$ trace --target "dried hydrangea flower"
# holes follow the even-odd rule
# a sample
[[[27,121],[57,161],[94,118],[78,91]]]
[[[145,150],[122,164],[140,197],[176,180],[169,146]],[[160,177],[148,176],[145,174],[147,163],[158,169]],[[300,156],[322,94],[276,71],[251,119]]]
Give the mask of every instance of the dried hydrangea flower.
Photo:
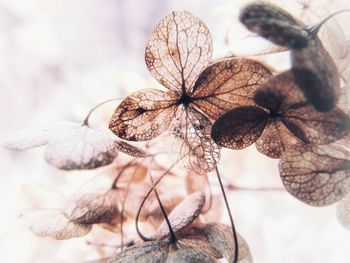
[[[109,127],[116,135],[125,140],[138,141],[151,140],[170,128],[170,132],[177,138],[181,138],[180,157],[189,156],[185,161],[188,167],[200,167],[207,172],[214,169],[219,158],[219,148],[210,137],[211,122],[227,110],[235,106],[253,103],[252,96],[256,87],[272,74],[264,65],[249,59],[237,58],[220,61],[209,65],[212,54],[212,39],[208,29],[204,23],[190,13],[183,10],[183,12],[174,12],[162,19],[152,32],[145,53],[146,64],[150,72],[167,90],[147,89],[136,92],[128,96],[116,109],[111,119]]]
[[[255,93],[254,99],[258,106],[247,106],[235,108],[221,116],[214,124],[212,128],[212,137],[219,145],[233,149],[241,149],[246,147],[255,142],[257,143],[257,149],[264,154],[272,158],[279,158],[284,151],[293,145],[299,142],[318,144],[326,144],[342,138],[350,131],[350,121],[347,115],[341,110],[337,108],[325,113],[318,112],[306,101],[303,95],[298,88],[293,74],[288,70],[271,78],[263,84]]]
[[[282,181],[288,192],[303,202],[313,206],[324,206],[332,204],[343,198],[350,191],[350,162],[349,157],[350,155],[349,140],[346,138],[328,145],[307,145],[303,144],[294,146],[283,154],[279,166],[280,173]]]

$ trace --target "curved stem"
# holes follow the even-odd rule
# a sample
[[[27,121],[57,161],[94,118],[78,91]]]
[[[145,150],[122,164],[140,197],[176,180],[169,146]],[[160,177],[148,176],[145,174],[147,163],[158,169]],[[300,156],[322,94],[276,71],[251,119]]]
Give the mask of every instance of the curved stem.
[[[215,169],[217,177],[221,190],[225,203],[228,213],[230,221],[233,234],[234,246],[234,252],[233,263],[237,263],[238,259],[238,240],[236,231],[232,215],[229,205],[226,195],[225,190],[223,186],[219,172],[218,168],[216,165]]]
[[[138,210],[137,215],[135,220],[135,224],[137,233],[143,241],[151,241],[154,239],[148,238],[141,233],[138,223],[141,212],[144,205],[149,196],[160,182],[168,173],[183,157],[182,157],[171,165],[155,182],[142,201]]]
[[[112,183],[111,189],[117,189],[117,183],[121,176],[122,176],[126,169],[134,165],[134,163],[132,163],[138,159],[136,158],[133,159],[124,165],[117,175]]]
[[[89,119],[92,113],[99,107],[109,102],[119,100],[125,99],[123,98],[112,98],[114,99],[109,99],[102,102],[93,107],[88,113],[84,120],[82,125],[90,126],[89,125]]]
[[[330,15],[317,24],[306,29],[314,36],[316,36],[318,33],[321,27],[330,19],[336,15],[340,13],[347,12],[349,12],[350,10],[350,9],[345,9],[338,11]]]

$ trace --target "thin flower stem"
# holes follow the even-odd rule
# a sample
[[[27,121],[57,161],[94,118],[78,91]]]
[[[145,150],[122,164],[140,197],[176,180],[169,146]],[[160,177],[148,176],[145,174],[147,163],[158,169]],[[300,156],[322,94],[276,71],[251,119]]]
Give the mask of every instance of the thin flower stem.
[[[228,184],[224,187],[230,191],[245,191],[260,192],[277,191],[281,192],[285,192],[285,190],[284,188],[276,187],[255,187],[257,188],[252,187],[238,186],[234,184]]]
[[[238,240],[236,231],[232,215],[228,201],[226,195],[225,191],[219,172],[218,168],[216,165],[215,169],[217,177],[221,190],[224,200],[228,213],[230,221],[233,234],[234,246],[234,252],[233,263],[237,263],[238,259]]]
[[[84,120],[82,125],[90,126],[89,125],[89,119],[92,113],[99,107],[109,102],[114,101],[121,100],[125,98],[112,98],[114,99],[109,99],[102,102],[93,107],[88,113]]]
[[[321,27],[330,19],[336,15],[337,15],[344,12],[349,12],[350,10],[350,9],[342,9],[344,10],[340,10],[330,15],[317,24],[306,29],[314,36],[316,36],[318,33]]]
[[[111,189],[117,189],[117,183],[118,181],[121,177],[127,168],[131,167],[137,163],[133,163],[138,159],[136,158],[135,158],[133,159],[124,165],[117,175],[112,183]]]
[[[156,189],[156,187],[154,187],[154,192],[155,194],[160,208],[166,222],[167,223],[170,235],[170,241],[172,244],[176,243],[177,239],[175,232],[174,232],[169,219],[162,203],[159,197],[158,193]],[[149,167],[148,171],[149,175],[152,185],[154,185],[154,183],[151,172],[152,172],[152,160],[149,165]]]

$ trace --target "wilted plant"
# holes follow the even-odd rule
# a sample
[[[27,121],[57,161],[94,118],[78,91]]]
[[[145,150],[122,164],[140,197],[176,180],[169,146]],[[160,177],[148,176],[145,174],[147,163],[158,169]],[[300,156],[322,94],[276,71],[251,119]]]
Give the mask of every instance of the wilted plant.
[[[21,150],[46,145],[45,159],[54,166],[62,170],[93,169],[105,166],[103,173],[108,180],[108,186],[97,192],[80,193],[62,203],[59,208],[43,210],[22,215],[31,230],[38,235],[64,239],[87,235],[96,224],[120,235],[120,243],[115,254],[96,262],[216,262],[222,258],[230,262],[253,263],[248,245],[236,231],[228,201],[218,168],[221,146],[239,150],[255,142],[259,151],[272,158],[281,158],[279,167],[282,180],[287,191],[300,200],[314,206],[328,205],[343,199],[339,204],[338,217],[345,226],[349,226],[349,203],[347,194],[350,189],[349,133],[350,129],[349,108],[344,104],[338,105],[340,76],[336,65],[317,37],[317,32],[328,18],[314,27],[307,27],[285,11],[275,6],[260,2],[249,5],[241,11],[240,21],[254,32],[291,50],[292,68],[273,76],[268,66],[251,59],[236,57],[212,61],[212,39],[207,25],[187,11],[173,12],[161,20],[152,32],[146,47],[145,56],[146,64],[153,77],[164,86],[167,90],[147,89],[138,91],[126,97],[116,108],[108,126],[115,136],[108,131],[92,128],[88,122],[92,112],[106,102],[101,103],[92,109],[82,123],[56,125],[17,134],[2,144],[6,149]],[[166,131],[177,144],[177,161],[167,168],[157,161],[157,156],[164,153],[155,152],[151,142],[143,149],[120,140],[134,141],[151,141]],[[221,206],[211,192],[209,176],[211,171],[215,171],[231,223],[231,227],[219,223],[216,217],[213,222],[206,223],[206,213],[219,211]],[[124,232],[124,224],[135,223],[136,235]],[[186,175],[172,169],[180,162],[185,163]],[[146,236],[141,230],[140,221],[153,233]],[[117,157],[119,151],[126,154],[127,163]],[[132,240],[124,242],[125,235]]]

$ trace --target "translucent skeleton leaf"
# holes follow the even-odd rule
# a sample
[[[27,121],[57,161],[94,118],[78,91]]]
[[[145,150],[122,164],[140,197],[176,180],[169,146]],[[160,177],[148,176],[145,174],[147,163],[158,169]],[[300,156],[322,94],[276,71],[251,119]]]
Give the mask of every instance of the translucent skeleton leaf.
[[[349,159],[350,153],[350,148],[348,142],[344,139],[328,145],[317,146],[315,145],[296,145],[283,154],[279,166],[281,178],[287,191],[295,197],[307,204],[314,206],[324,206],[332,204],[342,199],[350,191],[350,163]]]
[[[232,229],[228,226],[223,224],[207,224],[204,228],[205,237],[211,245],[221,252],[224,258],[229,262],[233,262],[234,254],[234,242],[232,233]],[[237,263],[252,263],[253,261],[248,245],[241,235],[237,234],[238,236],[238,256]]]
[[[180,148],[179,157],[188,156],[185,161],[190,168],[199,167],[206,171],[210,171],[214,169],[219,159],[219,148],[210,138],[210,129],[212,121],[232,107],[249,103],[253,105],[253,94],[256,88],[268,78],[271,74],[270,70],[260,63],[249,59],[239,58],[234,58],[217,62],[209,65],[212,54],[212,39],[206,25],[200,20],[188,12],[174,12],[165,17],[153,30],[146,48],[145,56],[146,64],[150,72],[168,91],[163,91],[152,89],[141,90],[130,95],[117,107],[110,121],[109,127],[116,135],[125,140],[138,141],[151,140],[170,128],[171,133],[175,132],[175,137],[180,138],[182,142]]]
[[[179,238],[175,245],[168,240],[152,241],[130,247],[113,256],[109,263],[154,263],[158,262],[175,263],[200,262],[218,262],[215,260],[221,258],[221,253],[214,248],[206,241],[197,236],[193,236],[189,237]]]
[[[51,237],[55,239],[61,240],[79,237],[83,236],[87,234],[91,231],[92,225],[76,223],[68,219],[60,210],[54,209],[47,209],[43,210],[39,210],[27,215],[24,215],[27,227],[35,234],[39,236],[46,237]]]
[[[331,110],[336,104],[339,98],[340,92],[340,75],[334,61],[326,50],[317,36],[318,31],[325,21],[327,21],[331,16],[328,17],[318,24],[308,28],[285,11],[273,5],[265,3],[256,3],[248,5],[241,13],[240,20],[250,30],[268,39],[277,44],[291,48],[292,71],[298,86],[303,92],[308,101],[319,111],[326,112]]]
[[[80,197],[68,203],[65,208],[64,213],[70,220],[76,223],[84,224],[88,224],[107,223],[111,222],[115,219],[120,217],[120,212],[118,208],[118,204],[122,197],[120,191],[112,189],[102,194],[87,194]]]
[[[212,128],[211,135],[215,142],[224,147],[235,149],[239,149],[244,148],[255,142],[257,143],[257,149],[264,154],[272,158],[280,158],[281,154],[289,148],[297,143],[327,144],[342,138],[350,131],[350,120],[346,113],[337,108],[325,113],[316,111],[307,101],[297,86],[294,75],[290,71],[286,71],[271,78],[267,81],[255,92],[254,99],[258,106],[246,106],[235,108],[222,115],[214,124]]]
[[[337,206],[336,212],[338,220],[342,226],[343,226],[347,229],[350,230],[350,194],[348,194],[342,199],[341,199]]]
[[[176,206],[171,212],[168,217],[171,225],[175,233],[181,230],[191,224],[199,215],[205,203],[205,194],[202,192],[195,192],[189,196]],[[169,229],[167,223],[164,221],[159,227],[152,238],[161,239],[169,236]]]
[[[70,123],[66,124],[49,126],[39,129],[24,131],[15,134],[2,143],[2,147],[12,150],[25,150],[40,146],[47,145],[45,152],[45,159],[52,165],[60,169],[66,170],[85,169],[92,169],[110,164],[117,156],[119,151],[125,152],[126,154],[137,157],[143,157],[147,155],[143,150],[124,142],[117,141],[114,135],[107,131],[91,128],[86,125],[82,125],[78,123]]]

